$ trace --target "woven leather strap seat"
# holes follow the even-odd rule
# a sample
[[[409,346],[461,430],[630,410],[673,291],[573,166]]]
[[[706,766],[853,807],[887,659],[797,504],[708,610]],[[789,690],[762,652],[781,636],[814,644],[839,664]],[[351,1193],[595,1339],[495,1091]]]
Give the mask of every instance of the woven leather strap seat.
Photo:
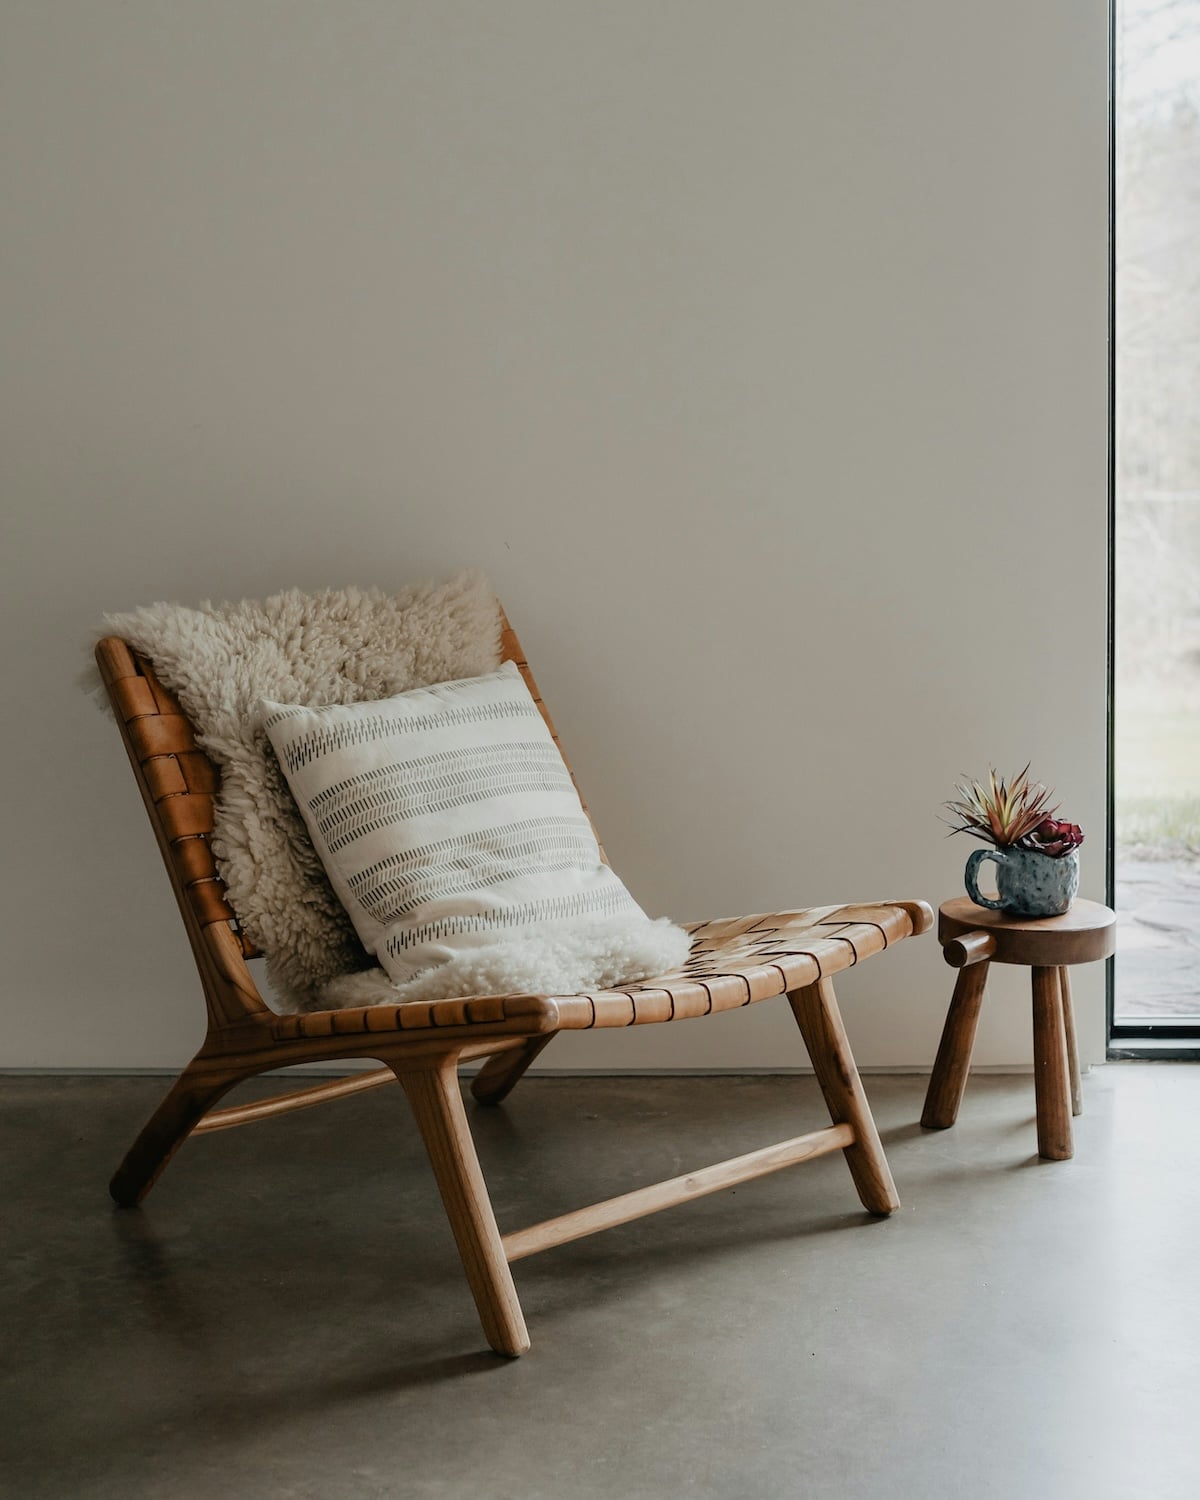
[[[272,1028],[278,1039],[396,1031],[405,1032],[524,1023],[531,1034],[669,1022],[735,1009],[815,984],[923,928],[925,913],[921,902],[829,907],[689,924],[694,943],[681,969],[620,990],[560,996],[506,995],[362,1007],[281,1017]]]

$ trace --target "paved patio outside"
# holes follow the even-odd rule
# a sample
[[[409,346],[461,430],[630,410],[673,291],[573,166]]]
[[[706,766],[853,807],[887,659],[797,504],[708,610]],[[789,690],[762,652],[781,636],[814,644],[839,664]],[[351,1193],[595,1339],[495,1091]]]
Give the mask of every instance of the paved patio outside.
[[[1116,963],[1116,1019],[1135,1020],[1153,1016],[1200,1020],[1200,861],[1177,860],[1153,861],[1124,858],[1118,850],[1116,889],[1118,940]]]

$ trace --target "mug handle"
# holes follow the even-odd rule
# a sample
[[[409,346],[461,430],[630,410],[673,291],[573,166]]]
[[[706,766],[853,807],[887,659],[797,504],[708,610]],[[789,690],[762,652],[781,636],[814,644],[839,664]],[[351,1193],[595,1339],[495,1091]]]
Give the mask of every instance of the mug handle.
[[[986,848],[973,851],[968,859],[965,870],[965,883],[968,895],[975,904],[993,910],[1003,910],[1002,901],[985,896],[979,889],[977,878],[980,867],[986,860],[992,860],[999,864],[1005,861],[1006,856],[999,850]]]

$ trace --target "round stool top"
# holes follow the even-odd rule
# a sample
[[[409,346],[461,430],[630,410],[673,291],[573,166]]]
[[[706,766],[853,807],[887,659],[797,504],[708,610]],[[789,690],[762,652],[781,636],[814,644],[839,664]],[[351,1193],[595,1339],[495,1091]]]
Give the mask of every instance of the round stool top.
[[[964,895],[944,902],[939,909],[938,938],[943,947],[969,933],[986,932],[995,944],[989,956],[993,962],[1032,966],[1064,966],[1104,959],[1115,951],[1116,932],[1114,911],[1098,903],[1076,898],[1064,915],[1046,918],[1017,918],[977,905]]]

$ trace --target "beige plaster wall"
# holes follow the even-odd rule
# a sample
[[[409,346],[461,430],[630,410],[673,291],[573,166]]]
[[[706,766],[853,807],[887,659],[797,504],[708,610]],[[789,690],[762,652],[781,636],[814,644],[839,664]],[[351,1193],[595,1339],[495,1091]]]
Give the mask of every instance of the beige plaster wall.
[[[5,140],[0,472],[8,529],[1,600],[9,714],[4,756],[5,1065],[113,1067],[178,1064],[199,1040],[197,992],[169,893],[113,730],[74,689],[83,638],[105,608],[353,581],[394,585],[471,563],[488,569],[522,633],[615,862],[646,907],[682,918],[898,894],[938,899],[956,890],[967,844],[943,839],[936,811],[957,772],[1033,762],[1087,829],[1084,894],[1102,897],[1105,639],[1105,11],[1091,2],[572,0],[7,3],[0,12],[0,130]],[[845,979],[842,1005],[864,1065],[915,1066],[930,1061],[952,978],[929,939]],[[704,1023],[561,1041],[547,1066],[771,1066],[805,1061],[784,1005]],[[1030,1051],[1025,988],[997,982],[977,1059],[1020,1066]],[[1088,1057],[1103,1053],[1100,969],[1077,983]]]

